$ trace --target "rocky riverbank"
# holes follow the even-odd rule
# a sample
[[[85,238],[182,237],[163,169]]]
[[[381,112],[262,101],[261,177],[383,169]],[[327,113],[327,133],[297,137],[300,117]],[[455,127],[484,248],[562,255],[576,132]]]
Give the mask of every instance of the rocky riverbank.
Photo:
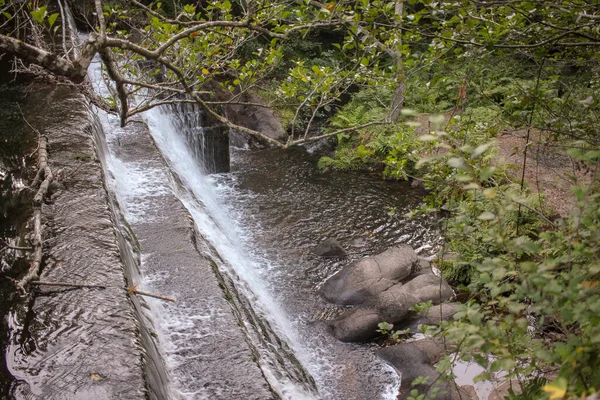
[[[451,302],[454,296],[452,288],[439,276],[435,274],[429,261],[419,257],[410,246],[401,245],[390,248],[379,254],[362,258],[347,265],[325,281],[320,290],[322,296],[330,302],[339,305],[352,307],[333,320],[325,323],[330,327],[333,336],[342,342],[365,342],[381,336],[379,324],[385,322],[400,330],[408,328],[414,330],[421,325],[438,325],[440,321],[450,319],[458,310],[458,303]],[[436,392],[443,398],[454,399],[478,399],[471,387],[460,387],[450,382],[443,381],[434,366],[448,350],[446,345],[437,340],[427,338],[420,340],[398,344],[382,348],[376,354],[391,364],[401,375],[403,383],[400,388],[398,399],[408,399],[412,390]],[[328,257],[345,257],[346,251],[336,242],[330,239],[317,246],[314,250],[315,254]],[[433,305],[420,313],[413,311],[413,306],[429,301]],[[414,380],[421,377],[427,378],[422,384],[412,385]]]

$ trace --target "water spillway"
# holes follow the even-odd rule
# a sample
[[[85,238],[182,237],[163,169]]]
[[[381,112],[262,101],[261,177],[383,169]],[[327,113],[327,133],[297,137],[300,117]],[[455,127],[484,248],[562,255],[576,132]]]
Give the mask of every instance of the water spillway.
[[[294,399],[395,399],[400,379],[390,367],[374,356],[372,346],[337,342],[321,321],[335,317],[343,310],[325,303],[316,292],[321,282],[351,260],[380,251],[398,242],[420,247],[436,238],[426,221],[404,221],[402,211],[420,202],[407,185],[383,183],[370,176],[318,171],[315,158],[302,149],[253,151],[231,149],[231,172],[210,174],[223,169],[212,162],[217,148],[209,143],[199,110],[193,107],[162,107],[151,110],[121,129],[116,117],[82,105],[82,98],[58,91],[41,98],[37,111],[44,118],[43,107],[63,105],[51,127],[51,155],[54,165],[68,167],[64,182],[72,191],[59,192],[59,202],[49,204],[57,236],[52,239],[51,262],[44,273],[44,279],[109,284],[110,291],[43,289],[26,315],[11,314],[14,342],[9,350],[12,375],[20,382],[13,394],[18,398]],[[309,250],[326,237],[335,237],[350,251],[350,260],[324,259],[313,256]],[[123,288],[134,285],[147,292],[176,298],[175,304],[132,295],[129,301]],[[108,95],[98,62],[92,64],[89,76],[98,94]],[[96,157],[103,168],[92,168]]]
[[[405,208],[416,205],[421,198],[401,184],[392,185],[374,181],[372,177],[347,174],[324,174],[316,170],[316,159],[302,150],[254,152],[232,149],[232,173],[207,174],[219,170],[214,163],[214,146],[207,143],[207,133],[197,108],[187,106],[154,108],[122,129],[115,117],[98,112],[106,134],[108,151],[109,188],[115,193],[127,222],[139,242],[141,262],[139,286],[144,290],[175,297],[175,305],[149,299],[149,317],[153,322],[170,381],[171,398],[192,399],[394,399],[399,385],[399,376],[366,346],[341,343],[332,338],[320,319],[334,316],[341,311],[325,304],[315,291],[319,284],[343,265],[339,260],[318,260],[308,250],[325,237],[335,237],[354,249],[352,259],[398,243],[408,243],[417,247],[434,239],[435,233],[422,221],[404,221],[400,216]],[[100,93],[103,83],[98,66],[92,65],[91,75]]]
[[[138,284],[142,289],[175,297],[176,304],[163,304],[158,301],[149,301],[152,318],[172,381],[170,394],[174,398],[250,398],[254,399],[289,398],[300,393],[308,399],[315,387],[309,375],[297,360],[284,339],[280,338],[262,312],[255,312],[263,303],[255,304],[251,291],[244,288],[246,281],[239,278],[230,266],[245,258],[237,253],[235,245],[227,244],[221,239],[232,236],[218,215],[218,206],[210,196],[210,185],[202,172],[203,168],[181,129],[175,130],[178,116],[190,121],[194,117],[156,109],[146,114],[150,130],[143,124],[134,123],[120,129],[117,119],[98,110],[105,131],[108,150],[107,164],[110,175],[108,186],[115,193],[128,225],[134,233],[140,248],[142,277]],[[91,74],[100,93],[103,85],[99,69],[92,69]]]

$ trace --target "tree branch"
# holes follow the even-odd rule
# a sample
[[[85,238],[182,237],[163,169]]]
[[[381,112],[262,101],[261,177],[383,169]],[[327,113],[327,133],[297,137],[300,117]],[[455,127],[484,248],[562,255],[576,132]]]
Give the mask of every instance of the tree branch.
[[[119,98],[120,110],[119,109],[120,126],[124,127],[127,121],[128,111],[128,102],[127,93],[124,86],[123,79],[119,73],[117,67],[114,62],[111,54],[109,49],[102,49],[99,53],[101,58],[105,65],[109,76],[115,83],[117,94]]]
[[[0,34],[0,51],[9,55],[17,57],[26,64],[33,64],[38,65],[59,76],[63,76],[76,83],[81,83],[86,76],[88,63],[80,62],[75,63],[61,58],[55,54],[29,44],[17,39]]]
[[[321,135],[299,140],[295,141],[291,141],[285,145],[286,148],[291,146],[298,145],[315,141],[325,138],[337,135],[341,133],[349,132],[365,128],[372,126],[383,125],[387,125],[391,122],[378,121],[374,122],[371,122],[364,124],[352,127],[342,129],[329,133]]]

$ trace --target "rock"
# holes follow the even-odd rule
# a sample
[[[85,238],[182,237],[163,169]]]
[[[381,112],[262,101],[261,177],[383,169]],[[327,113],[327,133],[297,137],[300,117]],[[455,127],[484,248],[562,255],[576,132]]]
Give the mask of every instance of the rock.
[[[445,351],[443,344],[439,341],[431,339],[424,339],[418,341],[387,347],[378,351],[377,355],[392,365],[401,375],[402,382],[398,399],[407,399],[410,395],[410,391],[414,389],[418,390],[420,394],[431,393],[434,389],[440,391],[436,398],[455,400],[479,400],[473,388],[468,386],[458,387],[454,382],[445,382],[439,379],[439,374],[433,366],[436,363],[440,360]],[[426,384],[413,386],[412,383],[417,377],[428,377]]]
[[[395,289],[396,290],[401,290],[414,296],[421,302],[432,301],[435,305],[451,298],[454,294],[450,286],[444,281],[439,281],[443,278],[430,274],[416,276],[416,277],[405,284],[400,288],[391,287],[389,290]]]
[[[409,323],[408,325],[401,327],[404,328],[408,327],[412,331],[416,331],[419,325],[439,325],[441,321],[449,321],[458,310],[459,303],[442,303],[434,306],[417,314]]]
[[[433,275],[419,275],[405,285],[397,284],[376,296],[371,297],[361,305],[344,313],[337,319],[331,322],[334,336],[339,340],[346,342],[362,342],[377,336],[377,329],[380,322],[386,322],[394,324],[404,321],[410,313],[409,309],[415,304],[430,300],[435,304],[448,299],[453,295],[451,288],[443,281],[441,285],[442,289],[440,297],[440,278]]]
[[[337,320],[333,321],[329,324],[332,329],[332,333],[335,338],[343,342],[363,342],[369,340],[377,335],[378,324],[383,320],[377,309],[362,307],[351,310],[344,314]]]
[[[444,344],[442,340],[430,338],[426,338],[409,343],[417,347],[426,357],[430,364],[435,364],[440,361],[444,354],[446,350]]]
[[[459,303],[441,303],[443,304],[436,305],[421,313],[421,318],[422,324],[433,325],[439,325],[441,321],[447,321],[451,319],[454,314],[458,311]]]
[[[509,394],[509,389],[511,389],[518,394],[522,393],[518,380],[514,379],[510,380],[506,380],[496,387],[489,395],[488,400],[504,400]]]
[[[348,265],[327,280],[321,289],[321,293],[328,301],[342,305],[354,305],[364,303],[367,299],[384,291],[410,275],[418,267],[418,258],[413,249],[408,246],[398,246],[389,249],[379,255],[364,258]]]
[[[430,274],[434,275],[432,267],[431,269],[431,264],[428,260],[421,258],[419,258],[417,266],[413,272],[408,279],[411,279],[415,277],[421,275]]]
[[[479,400],[479,396],[478,396],[474,387],[470,385],[464,385],[460,387],[461,394],[464,393],[466,397],[463,396],[463,399]]]
[[[440,375],[433,366],[441,357],[444,351],[444,346],[431,339],[424,339],[419,341],[401,344],[384,348],[378,351],[377,355],[392,365],[401,375],[402,380],[398,399],[407,399],[410,395],[410,391],[414,389],[418,390],[420,394],[431,393],[433,389],[439,391],[437,398],[444,399],[460,399],[464,400],[471,399],[467,391],[461,389],[457,389],[453,382],[445,382],[439,378]],[[413,381],[420,377],[427,377],[427,383],[413,386]]]
[[[347,256],[347,252],[343,248],[336,239],[330,238],[322,242],[314,248],[313,247],[312,251],[315,255],[325,257],[338,257],[342,258]]]

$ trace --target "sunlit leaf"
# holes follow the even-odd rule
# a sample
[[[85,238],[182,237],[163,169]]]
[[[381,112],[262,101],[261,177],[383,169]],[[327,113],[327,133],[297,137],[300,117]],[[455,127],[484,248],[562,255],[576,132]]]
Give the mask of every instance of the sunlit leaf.
[[[56,21],[59,15],[58,13],[54,13],[48,17],[48,22],[51,29],[52,27]]]
[[[565,398],[567,387],[567,379],[560,377],[553,382],[543,386],[542,390],[549,394],[549,400],[557,400]]]
[[[478,217],[478,219],[483,220],[492,220],[496,218],[495,214],[491,212],[482,212]]]

